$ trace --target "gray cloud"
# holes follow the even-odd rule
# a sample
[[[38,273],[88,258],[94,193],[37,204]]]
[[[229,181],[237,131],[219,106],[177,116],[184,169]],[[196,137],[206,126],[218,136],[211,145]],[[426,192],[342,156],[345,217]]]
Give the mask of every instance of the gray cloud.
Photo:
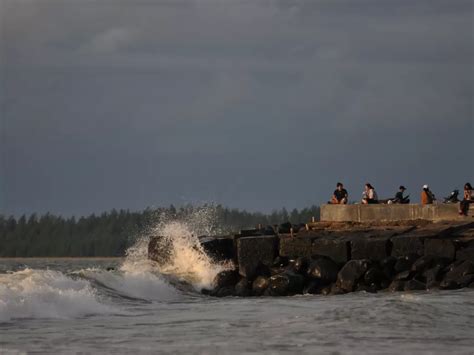
[[[336,180],[344,180],[357,197],[365,180],[373,182],[383,195],[391,194],[399,183],[407,184],[415,192],[422,183],[429,182],[442,193],[471,179],[474,172],[461,169],[473,132],[473,64],[472,3],[468,1],[242,1],[192,0],[174,1],[56,1],[0,0],[3,97],[3,196],[0,207],[6,214],[50,210],[63,213],[83,213],[115,207],[143,208],[148,205],[211,200],[239,207],[268,210],[282,206],[297,207],[325,201]],[[442,168],[457,165],[455,170]]]

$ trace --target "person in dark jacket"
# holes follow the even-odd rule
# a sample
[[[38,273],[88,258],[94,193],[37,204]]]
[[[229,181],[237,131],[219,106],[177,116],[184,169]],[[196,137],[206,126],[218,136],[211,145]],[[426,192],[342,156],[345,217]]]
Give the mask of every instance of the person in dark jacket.
[[[405,193],[406,189],[403,185],[399,187],[399,191],[396,193],[395,198],[391,201],[394,203],[403,204],[407,204],[410,202],[409,195],[408,196],[404,196],[404,191]]]
[[[331,199],[331,204],[347,204],[348,202],[348,193],[346,189],[344,189],[343,184],[339,182],[338,182],[336,186],[336,190],[335,190]]]

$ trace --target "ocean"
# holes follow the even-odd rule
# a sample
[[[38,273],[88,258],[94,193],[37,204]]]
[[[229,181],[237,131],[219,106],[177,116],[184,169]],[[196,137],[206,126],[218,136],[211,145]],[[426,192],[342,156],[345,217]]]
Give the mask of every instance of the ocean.
[[[110,353],[119,354],[142,353],[179,354],[452,354],[474,354],[474,289],[466,289],[457,291],[380,293],[372,294],[362,292],[333,296],[307,295],[288,297],[234,298],[214,298],[200,294],[199,290],[210,285],[215,274],[230,265],[212,263],[196,246],[193,235],[189,234],[184,238],[176,238],[174,262],[160,269],[146,259],[146,238],[141,239],[127,254],[126,258],[0,259],[0,354],[42,353]],[[183,235],[183,231],[178,228],[177,235]]]

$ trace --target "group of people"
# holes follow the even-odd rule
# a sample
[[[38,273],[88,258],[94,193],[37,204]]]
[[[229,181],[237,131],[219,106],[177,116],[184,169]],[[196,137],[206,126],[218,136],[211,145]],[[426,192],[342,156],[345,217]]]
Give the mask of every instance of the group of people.
[[[370,183],[366,183],[365,186],[361,202],[363,204],[376,204],[380,203],[395,204],[407,204],[410,202],[409,195],[404,195],[406,190],[405,186],[401,185],[398,192],[396,193],[394,198],[380,201],[374,187]],[[459,214],[467,216],[470,204],[474,202],[474,195],[472,187],[470,183],[466,183],[464,186],[463,200],[460,201],[460,205]],[[348,193],[341,182],[338,182],[330,202],[332,204],[348,204]],[[425,184],[422,188],[421,195],[421,204],[424,205],[433,204],[436,200],[434,193],[430,190],[429,186]]]

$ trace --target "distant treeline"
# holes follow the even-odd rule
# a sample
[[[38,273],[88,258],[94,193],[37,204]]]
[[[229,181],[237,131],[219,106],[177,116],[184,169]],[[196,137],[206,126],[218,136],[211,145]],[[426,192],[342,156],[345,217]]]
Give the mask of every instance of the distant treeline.
[[[314,206],[300,210],[295,209],[289,212],[285,208],[268,214],[259,213],[227,208],[219,205],[211,206],[206,205],[197,207],[187,206],[176,208],[172,205],[167,208],[146,209],[140,212],[131,212],[127,210],[114,210],[98,215],[76,218],[65,218],[51,214],[23,216],[17,218],[0,215],[0,257],[42,257],[49,256],[53,257],[74,256],[80,257],[91,256],[123,256],[127,248],[132,245],[138,237],[152,232],[152,228],[161,222],[178,220],[187,223],[192,226],[196,225],[196,232],[204,235],[234,233],[246,228],[252,228],[259,224],[266,225],[280,224],[289,221],[293,223],[308,222],[313,217],[319,217],[319,207]]]

